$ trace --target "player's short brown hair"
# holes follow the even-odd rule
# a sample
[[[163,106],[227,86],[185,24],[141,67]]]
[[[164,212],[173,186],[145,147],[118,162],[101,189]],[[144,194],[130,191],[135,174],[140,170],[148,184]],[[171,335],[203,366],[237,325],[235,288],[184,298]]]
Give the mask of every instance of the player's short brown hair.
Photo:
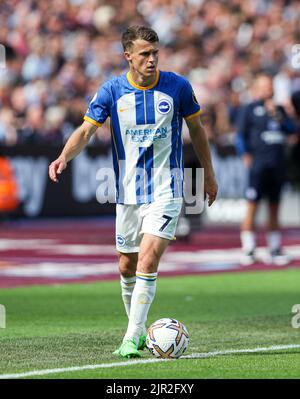
[[[138,39],[142,39],[151,43],[159,42],[159,39],[157,33],[152,29],[145,26],[135,25],[128,28],[127,29],[122,35],[122,43],[124,51],[130,51],[132,48],[133,42]]]

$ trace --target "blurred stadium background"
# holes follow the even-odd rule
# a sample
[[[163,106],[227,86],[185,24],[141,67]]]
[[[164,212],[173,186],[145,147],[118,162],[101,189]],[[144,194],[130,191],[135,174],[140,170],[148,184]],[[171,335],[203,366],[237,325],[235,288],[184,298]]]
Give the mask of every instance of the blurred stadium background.
[[[178,235],[184,235],[191,227],[191,233],[186,241],[179,240],[171,246],[164,259],[162,273],[192,273],[228,270],[240,270],[239,224],[245,212],[244,192],[246,171],[235,150],[236,122],[240,107],[254,97],[251,87],[254,78],[259,71],[266,71],[274,75],[275,102],[285,106],[291,116],[297,119],[300,114],[300,66],[295,68],[293,46],[300,42],[300,3],[296,0],[227,0],[146,0],[138,1],[114,0],[110,1],[92,0],[9,0],[0,2],[0,42],[6,48],[6,67],[0,69],[0,239],[0,286],[18,285],[28,282],[110,278],[118,275],[114,250],[114,204],[100,204],[96,197],[98,185],[97,174],[99,168],[111,166],[109,124],[102,127],[91,141],[86,151],[72,162],[56,186],[48,178],[48,165],[58,154],[71,133],[81,123],[88,103],[102,82],[125,71],[128,66],[122,55],[120,35],[128,25],[147,24],[157,31],[162,45],[159,64],[160,69],[174,71],[187,77],[193,86],[199,102],[205,111],[207,128],[219,187],[218,201],[209,209],[182,222]],[[281,208],[281,219],[287,252],[295,257],[290,266],[299,266],[300,258],[300,147],[298,143],[288,148],[289,171]],[[186,129],[184,133],[186,167],[198,167]],[[263,204],[258,215],[259,244],[264,255],[264,231],[265,209]],[[265,267],[260,263],[249,268]]]

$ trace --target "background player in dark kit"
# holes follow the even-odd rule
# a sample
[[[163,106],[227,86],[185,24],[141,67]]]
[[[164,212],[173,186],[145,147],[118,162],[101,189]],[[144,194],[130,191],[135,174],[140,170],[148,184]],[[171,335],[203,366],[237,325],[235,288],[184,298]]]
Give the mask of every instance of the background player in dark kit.
[[[286,264],[289,258],[282,253],[280,228],[278,218],[281,190],[285,180],[286,164],[285,149],[288,135],[296,133],[296,125],[289,117],[282,106],[277,106],[273,100],[273,84],[271,75],[261,74],[255,80],[253,89],[257,100],[245,106],[240,114],[237,133],[237,149],[248,169],[248,186],[246,190],[247,208],[245,217],[241,225],[241,241],[244,254],[242,263],[249,265],[256,261],[255,252],[256,243],[255,228],[255,218],[259,201],[265,196],[268,200],[267,241],[270,253],[270,262],[278,264]]]

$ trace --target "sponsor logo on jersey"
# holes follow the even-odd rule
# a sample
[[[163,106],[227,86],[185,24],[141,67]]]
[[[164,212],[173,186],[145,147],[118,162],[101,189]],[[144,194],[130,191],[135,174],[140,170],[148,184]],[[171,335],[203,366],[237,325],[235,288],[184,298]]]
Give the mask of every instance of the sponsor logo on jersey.
[[[265,143],[269,145],[280,144],[284,144],[285,142],[285,137],[284,133],[278,130],[273,130],[269,131],[263,131],[261,134],[261,138]]]
[[[121,112],[121,113],[131,109],[133,107],[127,107],[125,108],[119,108],[119,112]]]
[[[172,108],[171,102],[169,100],[165,99],[161,100],[157,103],[157,110],[159,113],[164,115],[170,112]]]
[[[153,142],[160,139],[164,139],[167,138],[168,128],[166,127],[160,127],[162,128],[152,129],[151,128],[145,129],[127,129],[126,131],[126,135],[130,135],[133,142],[142,142],[149,141]]]

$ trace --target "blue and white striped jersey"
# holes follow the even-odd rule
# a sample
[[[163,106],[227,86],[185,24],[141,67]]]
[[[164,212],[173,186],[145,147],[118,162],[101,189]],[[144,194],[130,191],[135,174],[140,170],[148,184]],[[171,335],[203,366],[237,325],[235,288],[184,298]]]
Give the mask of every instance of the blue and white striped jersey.
[[[122,204],[140,204],[152,202],[159,198],[174,198],[183,196],[183,164],[182,141],[182,121],[196,116],[201,113],[200,108],[190,84],[186,79],[174,73],[157,71],[155,83],[146,87],[139,86],[134,83],[129,72],[106,82],[101,86],[90,103],[84,119],[97,126],[101,126],[107,118],[111,117],[112,154],[116,179],[116,202]]]

